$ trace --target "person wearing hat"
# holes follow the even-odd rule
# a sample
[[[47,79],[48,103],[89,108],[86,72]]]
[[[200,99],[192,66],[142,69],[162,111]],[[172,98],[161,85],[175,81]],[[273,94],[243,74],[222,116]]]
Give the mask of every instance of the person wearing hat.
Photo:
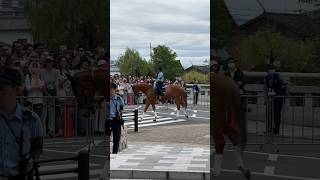
[[[112,130],[113,134],[113,149],[112,153],[115,154],[117,154],[119,149],[121,134],[121,127],[123,124],[124,123],[119,120],[122,115],[122,112],[124,107],[124,103],[122,99],[119,95],[116,94],[117,86],[118,85],[113,82],[110,85],[111,88],[110,93],[110,114],[106,122],[106,131],[107,135],[110,135]]]
[[[159,100],[159,96],[163,96],[163,91],[164,81],[165,83],[164,79],[164,75],[162,71],[162,68],[160,67],[158,67],[158,72],[157,77],[155,81],[155,85],[157,90],[157,97]]]
[[[39,116],[35,113],[25,108],[17,102],[17,97],[21,92],[22,78],[18,71],[14,69],[6,67],[0,68],[0,125],[1,129],[0,134],[0,146],[2,149],[0,152],[1,161],[0,162],[0,180],[7,180],[16,179],[14,180],[26,179],[31,180],[32,179],[33,166],[39,159],[42,152],[43,142],[43,128]]]
[[[210,70],[211,72],[218,73],[219,71],[219,65],[217,61],[213,60],[211,61]]]
[[[264,79],[264,89],[265,99],[268,100],[272,99],[272,97],[277,96],[283,96],[288,94],[286,85],[283,79],[280,75],[280,74],[276,72],[276,68],[273,64],[269,64],[267,68],[267,74]],[[282,97],[276,97],[272,103],[273,103],[273,107],[274,111],[273,113],[274,117],[274,122],[273,133],[275,134],[279,134],[281,119],[281,111],[283,106],[284,98]],[[268,132],[271,131],[271,123],[268,123]]]

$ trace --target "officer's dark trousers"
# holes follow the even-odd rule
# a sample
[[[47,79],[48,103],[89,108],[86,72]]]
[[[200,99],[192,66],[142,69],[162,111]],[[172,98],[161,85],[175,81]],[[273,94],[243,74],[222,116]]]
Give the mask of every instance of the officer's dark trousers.
[[[280,98],[275,97],[273,106],[274,110],[273,108],[274,118],[274,133],[277,133],[278,134],[280,129],[281,117],[281,113],[283,105],[283,99],[282,97]]]
[[[113,133],[113,151],[112,153],[114,154],[118,152],[119,148],[120,141],[121,135],[121,124],[114,120],[111,120],[110,123],[111,129]]]

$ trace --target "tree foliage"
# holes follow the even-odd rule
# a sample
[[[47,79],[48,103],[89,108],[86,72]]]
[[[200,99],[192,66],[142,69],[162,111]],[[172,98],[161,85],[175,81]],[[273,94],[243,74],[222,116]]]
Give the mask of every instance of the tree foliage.
[[[108,14],[107,9],[107,1],[103,0],[95,0],[94,2],[90,0],[48,0],[44,1],[36,0],[26,0],[26,13],[31,25],[33,35],[35,42],[48,42],[50,48],[58,48],[59,45],[64,44],[71,46],[78,44],[85,48],[92,49],[96,47],[97,45],[106,46]]]
[[[146,61],[140,56],[139,52],[133,49],[127,48],[123,55],[122,55],[119,57],[116,65],[117,65],[121,74],[125,76],[139,76],[154,75],[154,69],[151,63]]]
[[[177,54],[168,47],[160,45],[152,49],[154,52],[152,56],[152,61],[148,62],[140,56],[139,52],[133,49],[127,48],[124,53],[118,58],[117,65],[119,69],[121,74],[125,76],[149,76],[156,77],[156,72],[158,67],[162,67],[165,78],[173,80],[178,77],[183,73],[183,69],[180,63],[180,61],[176,60]]]
[[[235,27],[233,23],[233,21],[226,7],[224,0],[215,0],[215,2],[211,3],[212,9],[212,15],[210,20],[211,38],[211,47],[215,49],[224,48],[222,47],[229,46],[230,44],[232,39],[231,39],[235,32],[236,32]]]
[[[303,41],[295,40],[288,38],[284,36],[279,33],[275,33],[267,31],[258,32],[255,36],[246,37],[242,39],[240,43],[240,55],[242,66],[243,67],[248,70],[264,70],[265,65],[269,63],[271,49],[273,53],[276,61],[279,61],[281,65],[280,68],[281,71],[302,72],[315,72],[320,70],[319,61],[316,54],[320,54],[319,47],[320,44],[315,41],[309,41],[311,40]]]
[[[183,72],[183,68],[179,60],[176,60],[177,56],[176,52],[175,52],[171,49],[168,47],[164,45],[158,45],[157,47],[153,48],[153,52],[152,59],[153,62],[156,67],[162,67],[163,71],[164,74],[166,79],[174,80],[177,77],[181,76]]]
[[[182,76],[182,80],[187,83],[191,83],[195,80],[199,81],[197,82],[201,84],[206,84],[210,83],[209,80],[209,74],[206,75],[198,72],[196,71],[190,71],[186,73]]]

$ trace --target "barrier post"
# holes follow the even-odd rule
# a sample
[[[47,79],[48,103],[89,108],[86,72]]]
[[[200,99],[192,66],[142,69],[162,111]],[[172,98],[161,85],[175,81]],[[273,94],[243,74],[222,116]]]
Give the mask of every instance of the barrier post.
[[[89,154],[88,150],[81,150],[78,155],[78,180],[89,180]]]
[[[138,109],[135,109],[134,112],[134,131],[137,132],[138,132]]]

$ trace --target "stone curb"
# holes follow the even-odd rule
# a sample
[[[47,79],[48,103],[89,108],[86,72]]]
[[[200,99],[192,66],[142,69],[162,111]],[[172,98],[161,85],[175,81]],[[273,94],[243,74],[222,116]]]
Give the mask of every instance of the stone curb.
[[[156,170],[136,170],[128,169],[126,170],[111,170],[110,173],[111,178],[117,178],[138,179],[157,179],[178,180],[210,180],[210,173],[207,171],[187,171],[189,172],[183,171],[172,171],[162,170],[164,171],[159,170],[155,171]]]

